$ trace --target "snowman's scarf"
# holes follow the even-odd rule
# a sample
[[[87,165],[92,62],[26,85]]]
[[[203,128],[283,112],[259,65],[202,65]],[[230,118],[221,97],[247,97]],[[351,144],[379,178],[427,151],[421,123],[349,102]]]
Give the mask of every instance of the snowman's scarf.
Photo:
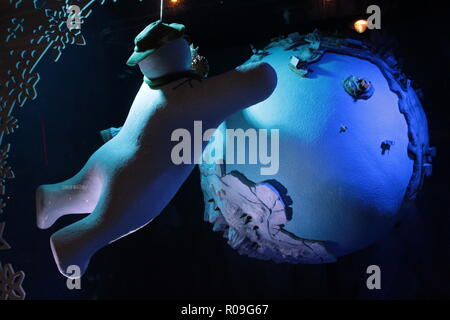
[[[150,79],[145,76],[144,77],[144,82],[152,89],[156,89],[162,86],[180,79],[187,78],[186,81],[181,83],[174,88],[172,89],[176,89],[182,85],[187,82],[192,86],[190,82],[193,80],[202,81],[203,77],[197,73],[191,70],[187,70],[189,71],[185,71],[169,74],[159,78]]]
[[[178,88],[187,83],[192,87],[191,81],[196,80],[201,82],[204,77],[193,71],[189,70],[190,71],[185,71],[164,76],[160,78],[150,79],[144,76],[144,81],[151,89],[155,89],[159,88],[159,87],[177,80],[185,78],[186,80],[181,82],[173,88],[174,90]],[[117,128],[112,127],[108,129],[102,130],[100,133],[102,138],[105,143],[107,142],[117,135],[122,128],[123,127]]]

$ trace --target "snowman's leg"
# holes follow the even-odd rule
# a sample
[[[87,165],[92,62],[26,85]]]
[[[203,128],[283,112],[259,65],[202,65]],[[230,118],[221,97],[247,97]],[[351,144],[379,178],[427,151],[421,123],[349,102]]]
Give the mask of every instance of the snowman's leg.
[[[94,209],[98,201],[102,184],[101,179],[93,166],[88,162],[84,168],[77,174],[73,177],[60,183],[47,185],[41,185],[36,192],[36,215],[37,226],[42,229],[46,229],[52,226],[57,219],[66,214],[82,214],[91,213]]]
[[[97,239],[101,238],[102,232],[99,221],[95,219],[94,212],[79,221],[64,228],[53,234],[50,239],[50,243],[54,259],[61,274],[65,276],[69,277],[68,270],[69,266],[77,266],[80,270],[80,276],[83,275],[88,266],[91,256],[105,244]]]
[[[68,269],[71,266],[76,266],[80,268],[81,275],[83,275],[88,266],[90,259],[98,250],[114,241],[135,231],[152,220],[147,216],[151,206],[145,199],[140,205],[136,206],[135,196],[139,187],[134,186],[131,179],[126,181],[122,180],[114,181],[110,183],[106,182],[97,205],[93,212],[84,218],[58,231],[51,236],[50,242],[54,258],[60,272],[69,278]]]

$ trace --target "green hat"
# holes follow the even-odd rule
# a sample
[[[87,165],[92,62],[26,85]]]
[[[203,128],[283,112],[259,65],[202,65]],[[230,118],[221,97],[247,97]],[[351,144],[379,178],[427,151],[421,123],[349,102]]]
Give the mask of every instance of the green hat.
[[[173,24],[166,24],[160,20],[150,24],[141,32],[136,36],[134,52],[127,61],[127,65],[134,66],[168,42],[175,40],[184,36],[185,26],[181,24],[171,23]]]

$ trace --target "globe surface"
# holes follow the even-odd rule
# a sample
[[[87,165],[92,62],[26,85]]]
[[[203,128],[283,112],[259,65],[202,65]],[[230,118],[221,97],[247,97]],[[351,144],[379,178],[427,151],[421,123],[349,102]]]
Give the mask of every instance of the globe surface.
[[[277,72],[278,84],[273,94],[266,100],[230,117],[218,129],[225,138],[222,145],[226,156],[226,129],[267,129],[269,150],[271,138],[277,138],[271,130],[278,129],[279,143],[279,170],[273,175],[261,175],[262,164],[239,164],[225,156],[225,164],[201,164],[202,186],[205,197],[205,218],[214,224],[214,230],[224,232],[230,244],[241,253],[254,257],[282,262],[321,263],[333,261],[337,257],[363,248],[377,240],[400,219],[399,210],[403,203],[414,169],[414,160],[408,152],[408,124],[399,107],[399,99],[381,68],[372,62],[355,55],[324,50],[302,69],[308,73],[303,77],[292,63],[292,57],[305,56],[304,45],[290,47],[279,41],[275,41],[248,62],[263,61],[269,63]],[[345,87],[345,80],[352,77],[370,82],[370,97],[352,96]],[[234,143],[234,155],[243,150],[248,156],[251,152],[248,142],[244,146]]]

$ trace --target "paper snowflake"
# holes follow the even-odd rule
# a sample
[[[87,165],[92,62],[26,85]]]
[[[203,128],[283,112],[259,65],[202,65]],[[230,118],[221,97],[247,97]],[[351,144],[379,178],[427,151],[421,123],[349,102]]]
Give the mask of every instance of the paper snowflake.
[[[55,61],[58,61],[61,56],[63,48],[64,50],[67,44],[73,44],[82,46],[87,44],[86,43],[85,39],[81,33],[81,30],[70,30],[67,26],[67,22],[69,18],[68,5],[62,5],[59,10],[45,9],[45,15],[47,18],[47,25],[40,25],[32,31],[37,35],[37,39],[32,39],[30,43],[40,45],[43,41],[47,42],[53,51],[53,57]],[[90,13],[90,11],[84,15],[80,15],[80,23],[83,23],[83,18],[87,17]]]
[[[22,286],[23,281],[25,277],[25,273],[23,271],[15,272],[11,264],[7,264],[3,266],[0,261],[0,300],[25,300],[26,294]]]
[[[11,249],[11,246],[4,240],[3,235],[5,227],[6,222],[1,222],[0,225],[0,250],[7,250]]]
[[[6,42],[8,42],[12,39],[16,39],[19,32],[24,32],[24,28],[23,23],[24,25],[24,19],[13,18],[11,19],[12,27],[7,28],[7,30],[8,34],[6,38]]]
[[[6,160],[8,157],[8,153],[10,149],[10,144],[6,144],[0,151],[0,194],[3,195],[5,194],[5,180],[8,179],[13,179],[15,176],[10,166],[7,166],[7,162]]]

